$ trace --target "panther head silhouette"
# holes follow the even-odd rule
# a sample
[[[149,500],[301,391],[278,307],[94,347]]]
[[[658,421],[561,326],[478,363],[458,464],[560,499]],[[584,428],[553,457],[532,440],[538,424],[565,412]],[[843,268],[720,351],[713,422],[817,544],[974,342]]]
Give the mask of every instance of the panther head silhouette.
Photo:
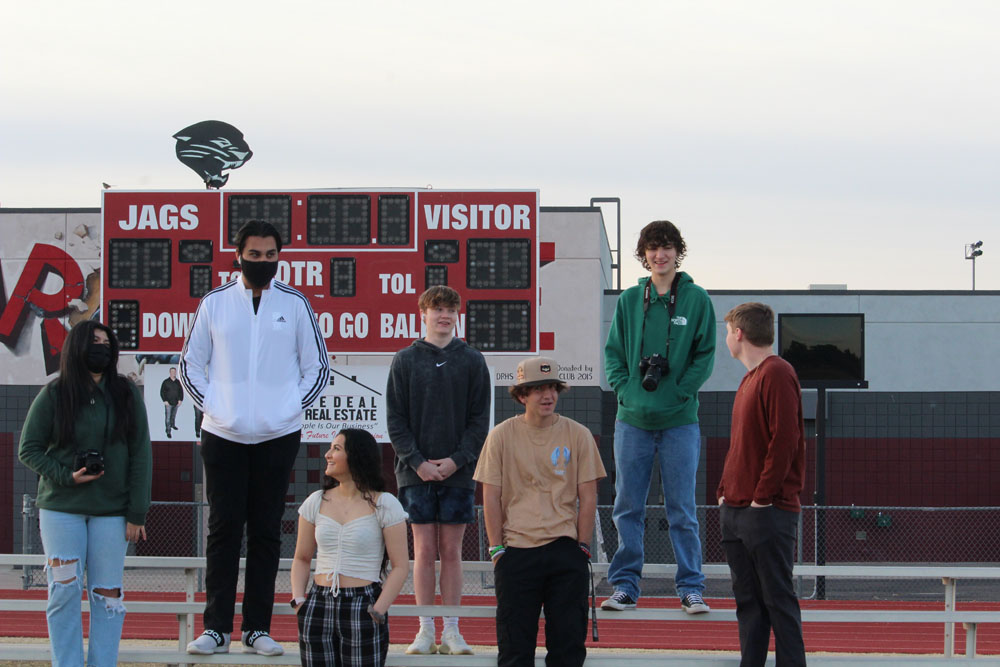
[[[222,171],[239,168],[249,160],[253,154],[245,140],[241,131],[229,124],[221,121],[210,120],[196,123],[177,132],[172,136],[177,140],[176,153],[179,160],[200,175],[208,188],[219,188],[227,183],[229,175]]]

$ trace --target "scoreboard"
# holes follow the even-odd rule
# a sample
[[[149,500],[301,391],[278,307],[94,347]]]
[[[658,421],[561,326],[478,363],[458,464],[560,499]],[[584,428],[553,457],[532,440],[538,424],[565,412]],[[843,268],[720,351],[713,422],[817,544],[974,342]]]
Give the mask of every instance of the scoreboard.
[[[277,279],[298,289],[309,298],[331,354],[394,353],[422,335],[417,300],[426,287],[444,283],[460,292],[463,302],[457,334],[484,353],[533,353],[538,351],[538,191],[454,191],[386,189],[382,190],[250,191],[104,191],[102,206],[103,235],[101,317],[116,333],[124,352],[175,353],[181,349],[201,296],[240,275],[234,241],[237,230],[248,220],[264,220],[276,226],[282,238]]]

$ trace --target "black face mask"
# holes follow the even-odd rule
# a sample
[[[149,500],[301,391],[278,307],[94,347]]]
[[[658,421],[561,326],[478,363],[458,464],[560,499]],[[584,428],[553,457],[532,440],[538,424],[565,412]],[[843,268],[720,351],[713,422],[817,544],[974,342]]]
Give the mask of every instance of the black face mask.
[[[241,258],[240,263],[242,274],[251,287],[261,289],[266,287],[275,276],[277,272],[278,265],[278,261],[252,261]]]
[[[86,360],[86,366],[91,373],[102,373],[107,369],[111,362],[112,358],[112,352],[109,346],[101,344],[93,343],[88,346]]]

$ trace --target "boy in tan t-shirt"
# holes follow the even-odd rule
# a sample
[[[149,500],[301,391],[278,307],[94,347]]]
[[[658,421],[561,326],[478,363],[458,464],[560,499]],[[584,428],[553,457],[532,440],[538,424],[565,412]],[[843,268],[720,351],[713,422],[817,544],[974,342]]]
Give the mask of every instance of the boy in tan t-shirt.
[[[539,613],[544,606],[546,613],[546,644],[550,654],[558,653],[565,665],[582,665],[586,655],[587,583],[590,548],[586,541],[593,533],[598,481],[606,476],[593,436],[585,426],[555,413],[559,393],[568,388],[559,377],[559,365],[554,360],[540,357],[524,360],[518,365],[516,384],[509,388],[512,399],[525,406],[525,414],[507,419],[488,434],[473,477],[483,484],[484,516],[495,573],[497,612],[498,666],[534,665]]]

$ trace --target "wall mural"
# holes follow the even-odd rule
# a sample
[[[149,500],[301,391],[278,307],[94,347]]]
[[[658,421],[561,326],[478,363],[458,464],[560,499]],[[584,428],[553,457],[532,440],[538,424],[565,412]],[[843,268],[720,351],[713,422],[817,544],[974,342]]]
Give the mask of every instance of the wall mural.
[[[60,214],[4,215],[0,220],[0,364],[0,382],[7,384],[37,385],[46,382],[58,369],[60,351],[69,328],[80,321],[98,316],[100,289],[100,231],[98,214]]]

